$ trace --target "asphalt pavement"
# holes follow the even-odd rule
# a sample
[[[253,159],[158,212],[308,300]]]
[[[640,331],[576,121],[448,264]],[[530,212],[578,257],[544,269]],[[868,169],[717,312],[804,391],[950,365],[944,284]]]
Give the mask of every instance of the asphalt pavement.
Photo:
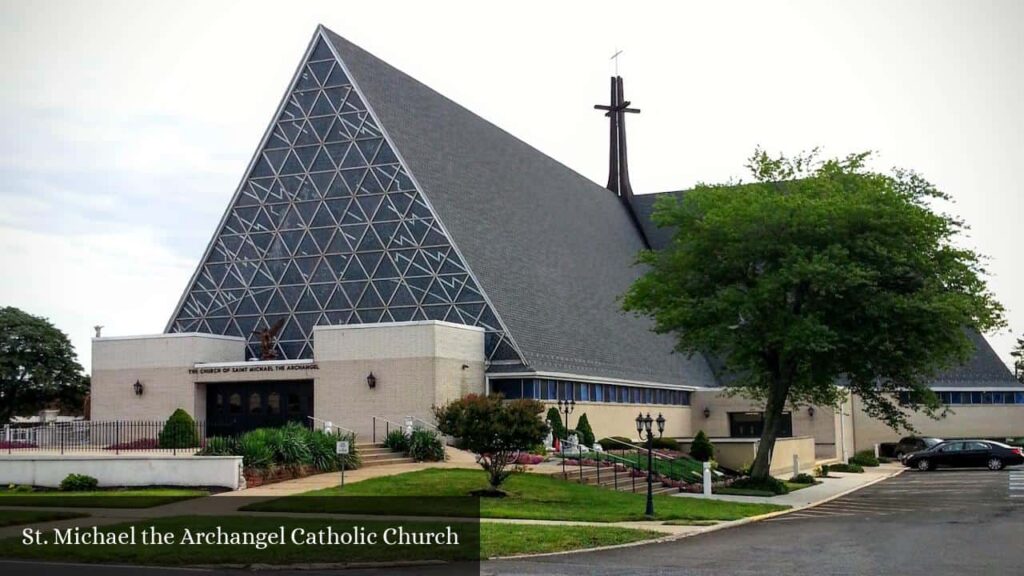
[[[1024,574],[1024,469],[1017,467],[1005,471],[967,470],[909,471],[822,505],[759,522],[670,542],[622,549],[518,560],[491,561],[483,564],[482,574],[494,575],[540,574],[549,575],[691,575],[695,576],[784,574],[788,576],[875,575],[937,576],[946,574],[995,576]]]

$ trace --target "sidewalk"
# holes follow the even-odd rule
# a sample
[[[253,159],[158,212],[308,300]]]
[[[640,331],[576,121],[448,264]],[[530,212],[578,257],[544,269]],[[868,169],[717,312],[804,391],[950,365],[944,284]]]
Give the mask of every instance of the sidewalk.
[[[864,473],[843,473],[831,472],[829,478],[819,479],[822,483],[787,494],[770,497],[744,496],[721,494],[714,494],[707,496],[702,494],[688,493],[673,494],[673,497],[682,497],[719,500],[749,503],[766,503],[792,506],[795,509],[818,504],[899,474],[905,469],[901,464],[883,464],[875,468],[865,468]]]

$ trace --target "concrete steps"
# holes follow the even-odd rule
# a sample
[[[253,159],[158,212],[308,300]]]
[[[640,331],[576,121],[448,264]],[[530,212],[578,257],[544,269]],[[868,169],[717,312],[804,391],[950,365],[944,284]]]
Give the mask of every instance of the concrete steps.
[[[619,491],[641,493],[646,493],[646,476],[631,477],[629,468],[625,470],[619,469],[617,474],[614,467],[603,467],[585,466],[581,468],[577,466],[566,466],[566,472],[564,476],[559,472],[556,477],[569,481]],[[651,491],[655,494],[670,494],[679,492],[679,488],[663,485],[657,481]]]
[[[356,450],[360,457],[361,467],[383,466],[388,465],[414,463],[413,459],[405,456],[403,453],[393,451],[382,444],[364,443],[360,443],[355,446]]]

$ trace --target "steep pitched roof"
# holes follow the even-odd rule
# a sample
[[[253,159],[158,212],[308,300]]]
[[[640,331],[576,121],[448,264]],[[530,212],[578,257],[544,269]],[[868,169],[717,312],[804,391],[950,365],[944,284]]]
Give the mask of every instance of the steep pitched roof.
[[[673,339],[650,332],[650,321],[622,313],[617,299],[643,271],[632,264],[643,243],[619,199],[615,195],[332,32],[325,32],[443,223],[533,370],[698,386],[714,385],[714,378],[704,359],[673,353]]]
[[[944,371],[931,383],[931,387],[956,388],[962,389],[975,388],[979,389],[996,388],[1024,388],[1024,384],[1017,381],[1008,368],[999,358],[983,335],[971,330],[968,335],[977,350],[968,362],[960,366]],[[687,191],[683,190],[639,195],[633,197],[633,206],[652,249],[659,250],[669,245],[674,234],[674,228],[658,228],[652,221],[655,204],[659,198],[666,196],[683,197]],[[721,363],[712,359],[708,360],[716,373],[720,373]]]

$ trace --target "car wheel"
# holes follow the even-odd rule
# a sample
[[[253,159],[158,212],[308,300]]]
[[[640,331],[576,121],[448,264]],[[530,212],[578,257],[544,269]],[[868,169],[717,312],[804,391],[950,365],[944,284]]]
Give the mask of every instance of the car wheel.
[[[992,458],[988,460],[987,466],[990,470],[997,471],[1002,469],[1004,465],[1001,459],[997,458]]]
[[[923,471],[928,471],[932,469],[931,462],[927,459],[922,459],[917,462],[916,466],[918,470]]]

